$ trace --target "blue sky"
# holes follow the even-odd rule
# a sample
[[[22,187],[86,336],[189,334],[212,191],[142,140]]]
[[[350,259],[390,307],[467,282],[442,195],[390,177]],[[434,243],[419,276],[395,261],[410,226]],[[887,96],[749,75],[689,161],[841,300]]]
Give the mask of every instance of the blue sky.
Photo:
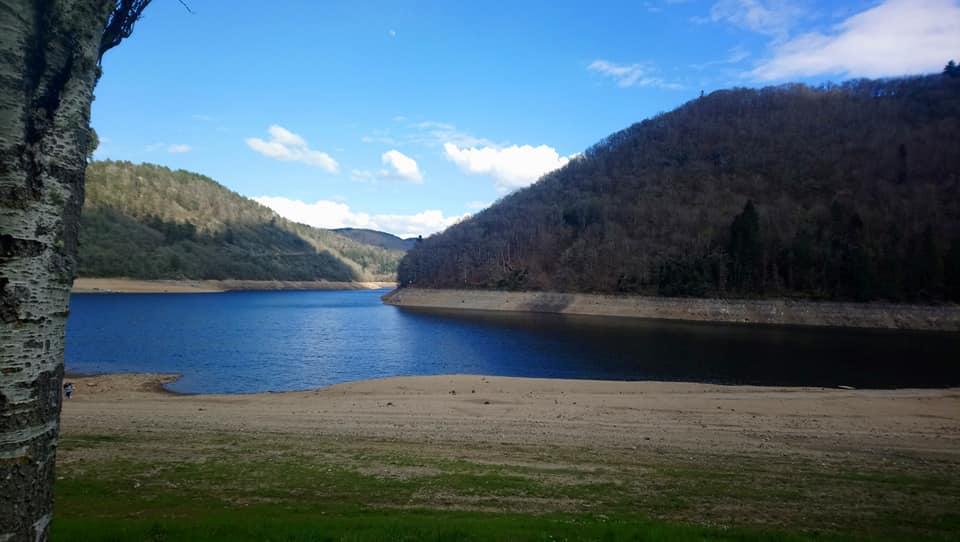
[[[434,232],[559,166],[606,135],[717,88],[890,76],[937,71],[951,58],[960,58],[960,0],[657,0],[621,2],[433,2],[233,1],[187,0],[193,15],[175,0],[154,0],[131,38],[107,54],[93,109],[93,125],[102,140],[95,157],[157,163],[202,173],[292,219],[321,227],[369,227],[407,236]]]

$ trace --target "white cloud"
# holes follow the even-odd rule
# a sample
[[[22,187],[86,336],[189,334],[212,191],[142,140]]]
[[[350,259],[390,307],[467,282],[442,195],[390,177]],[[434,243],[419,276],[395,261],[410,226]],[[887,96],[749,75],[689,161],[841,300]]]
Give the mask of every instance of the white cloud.
[[[354,211],[345,203],[327,200],[319,200],[312,203],[282,197],[261,196],[252,199],[270,208],[285,218],[316,227],[329,229],[345,227],[365,228],[388,232],[401,237],[427,236],[442,230],[468,216],[467,214],[458,216],[446,216],[440,210],[426,210],[412,215],[394,214],[372,214]]]
[[[554,148],[544,145],[536,147],[528,145],[520,146],[516,145],[500,148],[491,146],[479,147],[460,147],[452,142],[444,143],[444,150],[447,158],[457,164],[462,171],[471,174],[486,174],[494,178],[497,190],[502,193],[530,185],[542,176],[567,164],[572,157],[561,156]]]
[[[387,130],[373,130],[372,135],[365,135],[361,137],[361,142],[369,144],[376,143],[387,145],[395,145],[398,143],[395,138],[392,137]]]
[[[184,144],[169,144],[162,142],[157,142],[145,146],[145,150],[148,152],[154,152],[158,150],[163,149],[170,153],[176,154],[189,152],[193,149],[190,145]]]
[[[759,33],[781,38],[785,36],[791,26],[804,14],[804,10],[792,0],[720,0],[712,6],[708,20],[715,22],[726,22]]]
[[[440,146],[449,141],[461,146],[475,146],[496,145],[496,143],[486,139],[477,137],[459,130],[452,124],[435,121],[410,121],[407,116],[397,115],[392,118],[392,122],[401,124],[390,129],[374,129],[368,134],[362,136],[360,141],[370,144],[376,143],[391,147],[422,146],[431,148]]]
[[[283,161],[295,161],[318,167],[332,173],[337,173],[340,165],[328,154],[318,150],[310,149],[306,141],[300,136],[278,125],[272,125],[267,129],[271,139],[265,140],[258,138],[248,138],[244,140],[251,149],[265,156]]]
[[[376,171],[357,169],[351,170],[351,175],[354,180],[371,182],[381,179],[398,179],[407,181],[412,183],[419,184],[423,183],[423,174],[415,160],[396,150],[391,150],[381,154],[381,162],[389,168]]]
[[[376,172],[368,170],[352,169],[350,173],[353,180],[365,182],[371,182],[376,180],[380,175]]]
[[[591,62],[587,69],[613,79],[619,87],[625,88],[630,87],[654,87],[672,90],[681,89],[682,85],[666,82],[661,78],[653,76],[651,66],[640,64],[619,64],[600,59]]]
[[[382,231],[386,231],[403,238],[414,237],[421,235],[425,237],[431,234],[441,231],[471,215],[467,214],[456,216],[445,216],[441,210],[426,210],[412,215],[394,215],[388,214],[372,215],[372,228]]]
[[[405,143],[422,144],[428,146],[436,146],[451,143],[461,146],[493,146],[497,144],[487,139],[479,138],[459,130],[452,124],[434,121],[424,121],[411,125],[418,132],[406,139]]]
[[[739,45],[728,50],[726,57],[720,59],[697,64],[691,64],[690,67],[699,71],[712,67],[738,64],[752,55],[745,47]]]
[[[947,60],[960,51],[960,4],[954,0],[888,0],[879,5],[850,17],[838,25],[832,33],[826,34],[815,32],[804,34],[774,46],[773,57],[761,64],[749,74],[761,80],[779,80],[788,78],[832,74],[857,77],[881,77],[913,74],[940,70]]]
[[[382,163],[388,166],[392,169],[392,175],[414,183],[423,183],[423,177],[416,161],[400,152],[396,150],[389,150],[381,156]]]

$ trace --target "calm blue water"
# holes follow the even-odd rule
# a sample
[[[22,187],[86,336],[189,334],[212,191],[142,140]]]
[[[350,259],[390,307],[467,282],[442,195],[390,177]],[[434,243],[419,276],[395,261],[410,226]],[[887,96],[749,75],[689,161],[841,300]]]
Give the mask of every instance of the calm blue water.
[[[347,381],[391,376],[461,373],[513,376],[643,380],[648,379],[751,384],[877,387],[960,386],[960,335],[680,323],[520,313],[426,312],[381,305],[379,298],[386,291],[345,291],[341,292],[239,292],[212,294],[81,294],[72,297],[67,336],[66,369],[73,372],[164,372],[184,375],[170,388],[187,393],[234,393],[309,389]]]

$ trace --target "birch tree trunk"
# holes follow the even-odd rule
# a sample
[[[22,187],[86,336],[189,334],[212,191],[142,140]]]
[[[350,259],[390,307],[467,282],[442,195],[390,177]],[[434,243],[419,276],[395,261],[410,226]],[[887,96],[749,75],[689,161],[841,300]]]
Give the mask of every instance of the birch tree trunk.
[[[89,117],[105,25],[115,5],[114,0],[0,0],[0,541],[46,540],[52,511],[52,494],[63,375],[64,336],[70,290],[76,267],[79,215],[83,200],[84,171],[90,138]]]

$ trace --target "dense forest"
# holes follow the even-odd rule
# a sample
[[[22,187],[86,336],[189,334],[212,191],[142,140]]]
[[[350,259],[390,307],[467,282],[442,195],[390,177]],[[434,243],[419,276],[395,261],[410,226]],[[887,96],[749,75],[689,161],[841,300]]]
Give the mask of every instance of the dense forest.
[[[858,80],[813,88],[797,84],[758,89],[741,88],[714,92],[607,137],[565,166],[471,218],[417,244],[401,262],[398,276],[402,286],[647,294],[669,296],[780,297],[841,300],[936,301],[960,299],[960,77],[946,72],[942,75],[883,80]]]
[[[358,242],[330,231],[310,227],[283,219],[271,210],[201,175],[154,165],[107,161],[90,163],[86,177],[86,199],[82,215],[79,252],[80,276],[91,277],[123,276],[146,279],[161,279],[328,280],[332,281],[393,280],[402,252]]]
[[[416,243],[417,238],[402,238],[389,233],[369,229],[357,228],[339,228],[331,230],[338,234],[364,244],[376,246],[390,250],[394,250],[406,252]]]

